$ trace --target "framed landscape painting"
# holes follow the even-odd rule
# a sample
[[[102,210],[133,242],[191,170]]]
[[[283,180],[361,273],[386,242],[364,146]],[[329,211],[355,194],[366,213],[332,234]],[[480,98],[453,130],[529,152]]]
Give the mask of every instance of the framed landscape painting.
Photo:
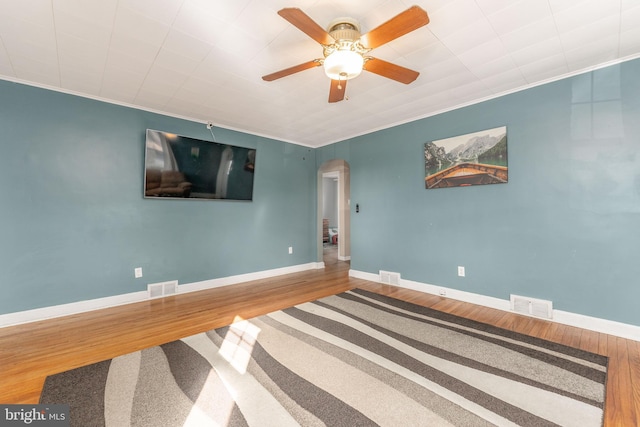
[[[507,134],[507,128],[505,126],[425,143],[424,153],[425,163],[425,189],[508,183]]]

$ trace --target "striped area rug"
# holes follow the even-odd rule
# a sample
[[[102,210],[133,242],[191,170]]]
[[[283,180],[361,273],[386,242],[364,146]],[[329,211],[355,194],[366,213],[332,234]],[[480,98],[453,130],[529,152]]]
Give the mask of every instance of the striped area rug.
[[[602,426],[607,361],[605,357],[518,334],[366,291],[355,290],[297,306],[103,362],[48,377],[39,403],[70,403],[72,425],[141,426],[370,426],[552,426]]]

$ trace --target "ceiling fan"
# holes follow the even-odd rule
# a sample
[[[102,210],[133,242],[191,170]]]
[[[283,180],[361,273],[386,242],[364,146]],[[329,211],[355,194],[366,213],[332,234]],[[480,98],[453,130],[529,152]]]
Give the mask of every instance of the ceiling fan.
[[[351,18],[339,18],[330,23],[326,31],[301,10],[297,8],[283,8],[278,14],[320,44],[323,48],[323,58],[316,59],[263,76],[262,80],[271,81],[302,71],[323,65],[326,74],[331,80],[329,95],[329,103],[337,102],[344,99],[347,80],[357,77],[363,69],[387,78],[406,84],[413,82],[418,76],[419,72],[367,55],[370,51],[419,28],[429,23],[429,18],[425,10],[417,6],[413,6],[362,36],[360,32],[360,27],[357,21]]]

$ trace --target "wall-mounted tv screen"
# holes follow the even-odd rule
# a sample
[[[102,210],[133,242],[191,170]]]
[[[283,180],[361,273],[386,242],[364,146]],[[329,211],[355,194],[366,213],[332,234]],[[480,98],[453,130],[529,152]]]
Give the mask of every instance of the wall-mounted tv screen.
[[[207,141],[155,130],[147,129],[146,134],[144,198],[171,198],[252,201],[253,192],[256,150],[222,143]]]

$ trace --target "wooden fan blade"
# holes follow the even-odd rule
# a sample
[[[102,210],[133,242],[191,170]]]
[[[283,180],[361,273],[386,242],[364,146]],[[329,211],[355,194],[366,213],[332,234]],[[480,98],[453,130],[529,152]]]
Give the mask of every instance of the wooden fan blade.
[[[419,72],[379,59],[375,58],[370,58],[365,63],[363,69],[365,70],[379,75],[405,84],[408,84],[416,80],[419,75]]]
[[[262,79],[266,81],[271,81],[302,71],[322,65],[319,60],[313,60],[289,68],[278,71],[268,75],[263,76]]]
[[[321,27],[300,9],[298,8],[285,8],[277,12],[278,14],[317,42],[323,45],[329,45],[335,43],[335,40]]]
[[[421,27],[429,23],[429,18],[426,11],[416,5],[403,12],[386,22],[377,27],[361,37],[360,41],[363,46],[370,49],[376,48]]]
[[[338,102],[343,100],[345,95],[347,80],[333,80],[332,78],[330,89],[328,102],[333,103]]]

